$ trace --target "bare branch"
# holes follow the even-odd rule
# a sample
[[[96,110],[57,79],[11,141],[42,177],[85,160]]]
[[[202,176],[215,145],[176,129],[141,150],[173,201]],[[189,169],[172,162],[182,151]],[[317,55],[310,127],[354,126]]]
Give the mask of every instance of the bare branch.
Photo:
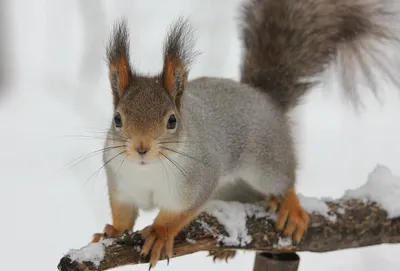
[[[213,216],[203,213],[185,230],[176,238],[173,257],[178,257],[201,251],[228,249],[278,253],[298,251],[323,252],[376,245],[386,243],[400,243],[400,218],[389,219],[386,212],[375,203],[365,203],[355,200],[343,200],[325,203],[329,206],[330,217],[337,217],[333,219],[316,213],[311,214],[311,225],[303,239],[299,244],[295,245],[283,238],[280,233],[275,230],[273,219],[266,217],[259,218],[253,217],[247,217],[247,229],[252,241],[244,246],[227,246],[221,241],[221,237],[227,237],[227,233],[223,225]],[[102,271],[120,266],[147,263],[148,259],[140,259],[140,249],[143,243],[141,236],[136,232],[126,234],[120,238],[105,240],[97,244],[91,244],[79,250],[73,250],[61,259],[57,269],[61,271]],[[94,260],[79,258],[78,254],[96,245],[104,247],[104,257],[97,259],[98,263]]]

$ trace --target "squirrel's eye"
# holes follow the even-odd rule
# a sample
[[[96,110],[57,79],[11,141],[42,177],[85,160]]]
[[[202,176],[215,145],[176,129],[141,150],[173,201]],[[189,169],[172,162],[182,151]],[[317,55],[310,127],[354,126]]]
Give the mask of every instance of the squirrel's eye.
[[[120,128],[122,126],[122,122],[120,114],[117,112],[114,117],[114,122],[116,126],[116,127]]]
[[[173,114],[169,117],[167,125],[167,129],[170,129],[171,130],[176,128],[176,124],[177,122],[176,118],[174,114]]]

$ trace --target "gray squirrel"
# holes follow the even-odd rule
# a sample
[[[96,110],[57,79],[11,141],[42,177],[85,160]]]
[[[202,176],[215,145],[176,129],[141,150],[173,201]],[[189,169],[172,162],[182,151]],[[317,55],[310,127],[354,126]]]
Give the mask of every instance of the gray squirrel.
[[[396,61],[379,49],[378,45],[399,43],[397,28],[400,15],[395,12],[394,0],[248,0],[241,7],[240,33],[243,47],[240,82],[223,78],[203,77],[188,81],[188,73],[195,57],[193,32],[187,19],[180,18],[173,23],[165,39],[162,72],[153,76],[142,76],[129,62],[129,38],[126,20],[117,21],[107,51],[109,75],[113,97],[114,113],[104,151],[104,159],[113,224],[106,224],[104,233],[94,234],[93,243],[104,237],[115,237],[134,227],[139,208],[145,210],[160,208],[154,223],[140,231],[145,241],[141,253],[150,257],[150,267],[154,267],[160,259],[171,258],[175,236],[202,211],[204,206],[212,199],[231,200],[246,202],[266,199],[267,208],[277,213],[276,228],[297,242],[301,240],[309,225],[309,216],[301,206],[295,190],[297,161],[288,113],[294,108],[317,81],[310,79],[319,77],[330,65],[336,65],[340,70],[341,83],[350,101],[358,101],[356,71],[361,72],[372,84],[374,73],[370,67],[377,67],[395,83],[399,72],[393,65]],[[234,257],[233,252],[216,252],[213,257],[220,259]]]

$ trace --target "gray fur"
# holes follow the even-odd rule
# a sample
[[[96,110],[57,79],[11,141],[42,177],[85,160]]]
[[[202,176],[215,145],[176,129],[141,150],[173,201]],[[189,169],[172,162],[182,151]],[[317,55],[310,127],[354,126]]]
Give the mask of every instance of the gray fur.
[[[386,51],[392,49],[398,51],[400,46],[399,33],[400,20],[399,3],[395,0],[251,0],[242,7],[241,20],[241,35],[243,42],[243,52],[241,82],[249,84],[262,90],[270,95],[280,106],[286,110],[296,106],[303,96],[316,83],[309,78],[318,76],[326,70],[327,66],[332,65],[337,68],[339,83],[343,86],[346,96],[355,106],[359,105],[358,89],[359,79],[364,79],[372,91],[377,95],[376,74],[375,68],[394,84],[400,87],[400,82],[398,74],[400,61],[393,58]]]
[[[265,195],[277,195],[285,193],[289,186],[294,184],[296,163],[290,129],[287,118],[269,97],[246,85],[240,84],[232,80],[226,79],[205,77],[194,80],[189,83],[183,97],[183,109],[185,135],[190,141],[203,146],[212,160],[205,160],[219,169],[219,186],[223,186],[239,179],[243,180],[252,187]],[[186,151],[196,156],[196,151],[192,146],[188,146]]]

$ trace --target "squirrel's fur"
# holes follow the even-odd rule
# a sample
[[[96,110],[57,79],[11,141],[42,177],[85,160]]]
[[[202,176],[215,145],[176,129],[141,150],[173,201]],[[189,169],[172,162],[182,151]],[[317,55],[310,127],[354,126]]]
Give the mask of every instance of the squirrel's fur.
[[[377,94],[376,75],[375,67],[395,84],[399,86],[399,60],[393,60],[386,50],[400,48],[400,19],[399,4],[394,0],[251,0],[242,7],[241,32],[244,52],[241,69],[241,82],[249,84],[266,92],[285,109],[294,107],[315,82],[314,78],[324,72],[329,65],[336,67],[340,82],[348,98],[357,105],[359,101],[357,91],[360,80],[356,80],[359,74],[365,80],[369,87]]]
[[[249,201],[270,197],[280,205],[276,226],[297,241],[301,239],[309,223],[308,215],[301,207],[295,191],[297,160],[289,121],[286,112],[297,104],[311,87],[310,79],[319,75],[332,63],[350,64],[342,67],[346,73],[351,72],[355,62],[368,75],[372,75],[366,64],[367,58],[377,61],[378,52],[372,50],[374,42],[383,41],[398,42],[394,28],[396,19],[388,0],[252,0],[242,7],[242,36],[244,49],[241,82],[222,78],[205,77],[188,81],[189,68],[195,54],[192,31],[187,21],[181,18],[173,24],[165,40],[163,67],[161,73],[151,77],[141,75],[130,66],[128,29],[125,21],[119,22],[114,29],[107,52],[111,86],[114,98],[114,118],[111,125],[104,155],[113,221],[113,225],[105,227],[108,235],[117,235],[126,230],[131,230],[137,217],[138,208],[147,209],[158,207],[160,211],[153,224],[142,231],[145,241],[142,252],[150,255],[150,263],[155,266],[162,252],[169,258],[172,254],[173,240],[177,233],[199,213],[210,199]],[[354,88],[349,84],[345,84],[347,92],[354,99]],[[335,62],[338,58],[346,62]]]

